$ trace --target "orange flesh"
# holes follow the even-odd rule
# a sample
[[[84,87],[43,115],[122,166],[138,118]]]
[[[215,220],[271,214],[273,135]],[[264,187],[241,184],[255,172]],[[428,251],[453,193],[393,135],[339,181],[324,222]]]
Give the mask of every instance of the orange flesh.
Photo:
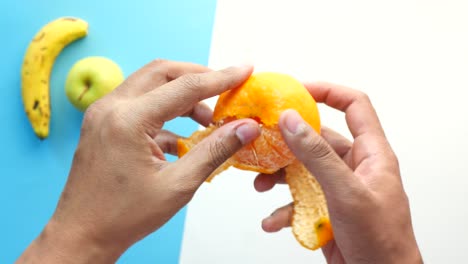
[[[275,172],[291,163],[294,159],[294,156],[285,143],[277,126],[271,127],[267,127],[263,126],[261,130],[261,135],[254,141],[248,145],[245,146],[232,157],[232,165],[237,168],[245,170],[250,170],[263,173],[270,174]]]

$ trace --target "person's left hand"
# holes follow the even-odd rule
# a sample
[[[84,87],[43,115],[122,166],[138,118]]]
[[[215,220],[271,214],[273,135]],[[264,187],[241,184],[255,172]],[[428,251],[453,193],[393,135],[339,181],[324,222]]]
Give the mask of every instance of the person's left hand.
[[[220,128],[176,162],[170,163],[165,160],[164,153],[175,153],[177,136],[161,129],[165,122],[179,116],[189,116],[203,125],[210,124],[212,112],[200,101],[242,84],[252,74],[252,67],[233,67],[219,71],[212,71],[202,66],[186,63],[156,60],[132,75],[112,93],[91,105],[84,117],[79,145],[76,150],[68,180],[55,212],[44,230],[20,258],[19,262],[31,260],[41,263],[92,263],[115,262],[123,252],[136,242],[159,228],[190,201],[196,190],[212,172],[239,149],[259,135],[259,127],[255,121],[247,119],[231,122]]]

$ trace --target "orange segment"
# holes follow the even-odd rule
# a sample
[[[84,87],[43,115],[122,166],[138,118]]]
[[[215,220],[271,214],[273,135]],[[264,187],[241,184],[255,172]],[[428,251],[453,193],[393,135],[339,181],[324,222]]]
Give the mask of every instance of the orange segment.
[[[330,222],[326,201],[321,187],[315,178],[305,167],[302,163],[297,160],[285,168],[286,176],[286,181],[289,186],[294,202],[294,209],[292,223],[292,229],[295,236],[299,243],[305,247],[314,250],[323,246],[333,238],[333,233]]]
[[[288,165],[296,158],[294,156],[282,139],[281,133],[276,125],[272,127],[262,127],[260,136],[254,141],[237,152],[231,159],[231,163],[234,167],[245,170],[249,170],[269,174],[271,174]]]

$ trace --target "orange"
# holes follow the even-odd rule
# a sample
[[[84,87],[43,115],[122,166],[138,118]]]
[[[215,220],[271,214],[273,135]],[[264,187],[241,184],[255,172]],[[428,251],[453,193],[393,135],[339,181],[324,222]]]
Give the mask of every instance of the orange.
[[[283,140],[277,125],[281,114],[284,110],[291,109],[295,109],[302,117],[309,124],[320,134],[320,121],[318,109],[314,99],[302,84],[294,78],[285,74],[265,72],[252,75],[243,85],[234,89],[227,91],[220,95],[214,110],[213,116],[213,120],[217,126],[235,119],[248,118],[254,119],[262,125],[262,132],[259,138],[239,151],[231,160],[233,166],[242,169],[250,170],[263,173],[272,173],[290,164],[295,159]]]
[[[315,100],[301,83],[289,75],[278,73],[265,72],[253,74],[250,78],[239,87],[225,92],[220,95],[216,104],[213,115],[213,124],[203,131],[197,131],[187,139],[178,139],[178,157],[185,155],[190,149],[220,126],[237,119],[246,118],[251,118],[257,121],[261,126],[261,135],[251,143],[245,146],[223,164],[208,177],[207,181],[211,181],[213,177],[231,166],[241,169],[270,174],[275,172],[282,168],[286,168],[286,180],[290,188],[294,203],[294,212],[292,222],[293,233],[298,241],[306,248],[315,249],[321,247],[333,238],[333,234],[323,193],[319,184],[302,164],[298,162],[284,141],[278,127],[279,118],[282,112],[287,109],[295,109],[302,117],[316,132],[320,134],[320,117]]]

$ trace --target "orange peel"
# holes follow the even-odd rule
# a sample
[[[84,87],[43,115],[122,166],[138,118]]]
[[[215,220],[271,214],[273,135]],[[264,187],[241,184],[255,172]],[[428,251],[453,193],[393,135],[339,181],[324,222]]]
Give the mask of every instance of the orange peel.
[[[326,201],[319,183],[315,179],[302,164],[294,156],[285,143],[278,128],[279,117],[285,109],[295,109],[309,125],[320,134],[320,119],[318,110],[315,100],[300,82],[288,75],[268,72],[254,74],[245,82],[241,86],[225,92],[220,95],[216,104],[213,115],[213,123],[204,130],[196,131],[188,138],[179,138],[177,144],[178,156],[182,157],[194,146],[209,135],[216,129],[226,123],[240,118],[251,118],[257,121],[261,126],[261,132],[259,137],[249,144],[245,146],[225,162],[208,177],[206,181],[210,182],[213,177],[232,166],[239,169],[271,174],[285,167],[286,181],[289,186],[294,203],[292,223],[292,231],[297,240],[302,246],[314,250],[321,247],[333,238],[333,233],[328,213]]]
[[[305,247],[314,250],[321,247],[333,238],[333,233],[330,221],[325,197],[320,185],[314,177],[300,161],[296,160],[285,168],[286,182],[289,186],[294,202],[292,219],[291,224],[293,232],[297,240]]]

